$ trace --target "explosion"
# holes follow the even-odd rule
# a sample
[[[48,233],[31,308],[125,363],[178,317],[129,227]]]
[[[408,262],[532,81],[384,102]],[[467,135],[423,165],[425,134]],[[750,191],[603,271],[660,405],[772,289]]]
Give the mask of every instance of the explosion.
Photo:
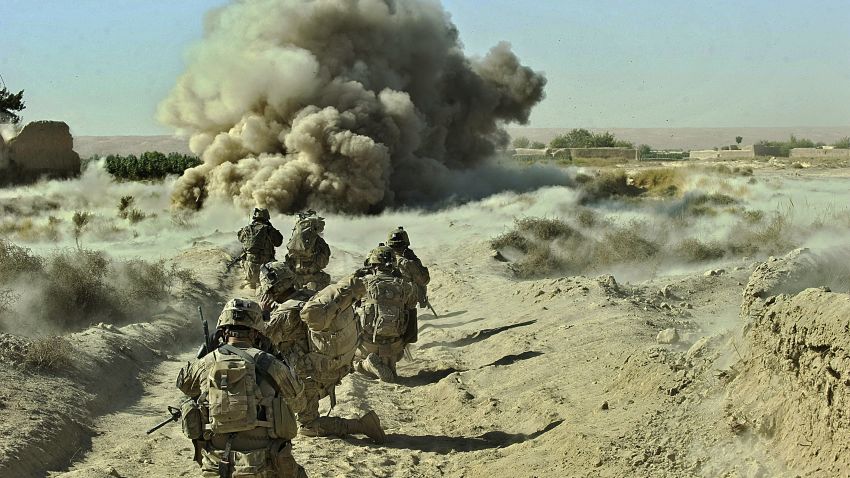
[[[206,198],[222,198],[244,208],[259,206],[289,212],[307,207],[347,213],[373,213],[389,206],[429,203],[452,194],[444,185],[458,182],[452,175],[471,170],[508,141],[502,125],[509,122],[527,123],[531,108],[543,98],[544,75],[522,65],[507,43],[496,44],[484,58],[465,57],[455,25],[439,2],[427,0],[240,0],[208,14],[204,40],[191,51],[189,67],[159,109],[159,119],[191,137],[190,148],[204,160],[203,164],[187,171],[174,188],[172,202],[178,207],[200,208]]]

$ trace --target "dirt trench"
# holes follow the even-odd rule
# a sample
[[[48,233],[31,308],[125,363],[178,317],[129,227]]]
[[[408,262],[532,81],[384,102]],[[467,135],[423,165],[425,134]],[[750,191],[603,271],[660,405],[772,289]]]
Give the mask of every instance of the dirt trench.
[[[770,384],[754,380],[763,369],[750,368],[761,346],[739,333],[745,323],[739,313],[742,286],[753,270],[739,265],[720,275],[697,274],[628,285],[609,277],[572,277],[520,282],[509,280],[480,245],[471,245],[438,264],[429,264],[432,270],[431,298],[441,315],[421,314],[419,343],[411,350],[412,359],[401,363],[398,384],[383,383],[355,374],[345,378],[337,390],[339,403],[332,414],[353,418],[373,408],[386,428],[388,441],[379,447],[363,437],[294,439],[294,454],[312,477],[491,477],[495,476],[654,477],[701,477],[798,476],[767,436],[749,432],[757,421],[738,423],[734,407],[748,404],[739,397],[751,397],[756,408],[765,389],[748,389],[740,384]],[[164,409],[182,399],[173,382],[178,370],[195,352],[185,345],[170,354],[164,353],[148,362],[136,381],[139,392],[86,427],[87,439],[68,438],[83,446],[67,450],[58,464],[29,468],[39,473],[9,476],[41,476],[77,478],[197,476],[190,443],[173,424],[150,436],[143,432],[165,417]],[[659,331],[676,327],[679,338],[672,343],[659,343]],[[771,327],[750,326],[765,338]],[[233,291],[232,284],[219,281],[218,290]],[[845,400],[833,383],[834,400]]]

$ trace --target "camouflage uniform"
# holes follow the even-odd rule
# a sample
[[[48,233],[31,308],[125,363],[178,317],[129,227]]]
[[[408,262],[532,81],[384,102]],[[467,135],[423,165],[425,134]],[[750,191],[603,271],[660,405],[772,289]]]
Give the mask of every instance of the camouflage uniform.
[[[243,267],[245,274],[245,285],[256,289],[259,283],[259,271],[262,265],[275,260],[275,248],[281,246],[283,242],[283,235],[269,223],[269,212],[265,209],[254,209],[252,224],[244,227],[238,232],[237,237],[242,244],[245,255],[243,262]]]
[[[421,307],[426,307],[428,302],[428,291],[427,286],[431,280],[428,268],[424,266],[413,250],[409,248],[409,237],[404,228],[400,226],[395,230],[389,233],[387,245],[392,248],[396,258],[396,266],[405,279],[413,283],[415,287],[416,301],[407,311],[410,323],[405,335],[405,342],[414,344],[418,339],[418,323],[416,303]]]
[[[183,412],[184,430],[197,429],[199,436],[192,436],[202,476],[206,478],[217,478],[221,476],[220,466],[227,466],[223,476],[269,478],[306,478],[305,470],[293,459],[291,440],[297,432],[292,411],[303,406],[303,385],[288,364],[253,346],[250,329],[257,331],[262,328],[259,306],[254,302],[243,299],[235,299],[228,302],[219,318],[218,329],[231,339],[205,356],[188,363],[179,373],[176,386],[191,399],[183,404],[197,404],[196,414]],[[243,427],[220,432],[216,425],[222,417],[229,417],[245,403],[241,396],[226,407],[215,401],[213,386],[221,381],[221,390],[227,390],[244,377],[251,377],[245,372],[231,376],[232,367],[223,369],[218,366],[229,358],[230,363],[252,363],[257,382],[252,397],[256,397],[256,410],[251,418],[257,423],[253,429]],[[249,416],[241,408],[242,416]]]
[[[294,289],[295,275],[282,261],[265,265],[261,274],[261,289],[266,304],[271,308],[265,332],[278,352],[294,364],[296,373],[304,382],[304,405],[296,411],[301,433],[308,436],[343,436],[349,434],[364,434],[379,442],[383,441],[384,434],[377,416],[372,410],[357,420],[319,415],[319,401],[326,397],[331,397],[333,406],[335,386],[351,371],[351,364],[357,346],[358,332],[352,305],[363,294],[363,286],[359,278],[353,276],[327,287],[314,296],[308,291]]]
[[[414,284],[403,277],[395,266],[395,258],[391,248],[384,246],[380,246],[371,252],[367,264],[372,269],[362,277],[366,291],[358,309],[362,332],[358,355],[357,370],[389,382],[394,381],[397,375],[396,364],[402,357],[407,343],[405,336],[411,320],[408,311],[415,307],[417,298]]]
[[[321,235],[324,229],[324,218],[318,216],[315,211],[308,211],[299,215],[287,246],[287,253],[284,260],[289,267],[296,275],[296,284],[298,288],[308,289],[317,292],[330,284],[331,278],[324,270],[329,263],[331,253],[328,244]]]

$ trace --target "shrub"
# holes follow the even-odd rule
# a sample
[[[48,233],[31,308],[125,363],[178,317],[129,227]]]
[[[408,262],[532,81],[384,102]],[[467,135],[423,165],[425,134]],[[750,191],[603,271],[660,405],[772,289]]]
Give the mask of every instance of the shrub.
[[[584,204],[617,197],[635,197],[641,194],[642,190],[630,184],[628,178],[624,172],[620,171],[614,172],[603,172],[588,180],[583,180],[583,193],[580,202]]]
[[[512,248],[524,253],[528,253],[532,246],[531,241],[518,231],[513,230],[496,237],[491,240],[491,247],[498,250],[508,248]]]
[[[528,148],[531,143],[531,142],[527,137],[521,136],[516,138],[515,138],[512,143],[513,148],[518,149]]]
[[[54,372],[68,366],[71,359],[72,346],[64,337],[58,336],[52,336],[43,338],[36,339],[29,343],[24,354],[24,364],[33,369],[39,371],[43,371]]]
[[[142,221],[148,217],[145,213],[138,209],[134,208],[127,212],[126,218],[130,224],[136,224]]]
[[[25,316],[34,323],[30,325],[36,329],[76,330],[97,322],[123,323],[149,311],[150,305],[165,298],[176,280],[191,281],[191,273],[167,267],[164,262],[152,263],[140,260],[114,261],[103,252],[80,249],[63,250],[43,259],[32,255],[28,250],[0,240],[0,310],[3,321],[0,325],[4,330],[12,326],[6,319]],[[19,306],[25,313],[16,313],[13,306]],[[22,301],[20,292],[24,292],[21,283],[27,288]]]
[[[640,233],[635,223],[629,227],[620,227],[605,233],[601,241],[593,252],[596,265],[605,265],[625,263],[635,263],[649,260],[657,255],[662,248],[659,244],[644,237]]]
[[[632,177],[633,185],[646,191],[648,194],[656,196],[677,196],[684,185],[684,179],[679,169],[673,168],[660,168],[656,169],[641,170]]]
[[[36,272],[41,270],[42,266],[42,261],[39,257],[32,255],[31,250],[0,239],[0,284],[8,284],[23,274]]]
[[[563,221],[555,219],[539,218],[529,217],[516,220],[515,228],[520,231],[531,235],[538,240],[551,241],[559,238],[570,237],[576,232],[570,225]]]
[[[131,207],[135,200],[134,196],[122,196],[119,201],[118,207],[118,211],[117,215],[119,218],[126,219],[128,214],[128,209]]]
[[[76,245],[80,249],[80,239],[82,235],[83,230],[89,223],[93,215],[92,213],[84,211],[75,211],[72,218],[73,230],[72,230]]]
[[[677,255],[687,262],[705,262],[720,259],[725,255],[725,251],[723,247],[717,243],[705,243],[697,239],[686,239],[679,243],[676,249]]]
[[[576,219],[579,225],[586,228],[590,228],[596,225],[599,221],[597,213],[591,209],[585,208],[580,208],[576,213]]]

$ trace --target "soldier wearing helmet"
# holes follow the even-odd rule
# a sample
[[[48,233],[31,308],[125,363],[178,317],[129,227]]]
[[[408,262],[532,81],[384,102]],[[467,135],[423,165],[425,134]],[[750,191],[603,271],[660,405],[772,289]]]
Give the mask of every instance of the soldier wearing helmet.
[[[430,281],[429,270],[422,263],[410,247],[409,235],[401,225],[389,233],[387,245],[393,250],[396,260],[396,265],[403,277],[414,284],[417,304],[423,308],[429,304],[427,287]],[[407,343],[416,343],[418,336],[417,330],[418,326],[416,303],[407,312],[410,320],[409,327],[405,337]]]
[[[275,248],[281,246],[283,241],[283,236],[270,222],[270,215],[268,209],[254,208],[251,223],[238,231],[237,237],[242,244],[245,257],[243,261],[243,267],[245,274],[245,282],[244,286],[256,289],[259,282],[259,270],[262,265],[275,260]]]
[[[379,378],[383,381],[392,382],[397,378],[396,365],[403,355],[407,343],[404,338],[410,320],[408,310],[415,307],[417,298],[414,284],[403,276],[397,267],[395,254],[390,247],[382,244],[371,251],[366,261],[366,269],[361,271],[365,292],[358,308],[358,314],[361,325],[361,342],[359,347],[356,368],[359,372]]]
[[[329,263],[331,252],[329,247],[322,235],[325,225],[324,218],[319,216],[315,211],[309,210],[305,212],[299,213],[287,245],[287,253],[284,260],[296,275],[296,285],[300,288],[308,289],[317,292],[330,284],[331,278],[324,270]]]
[[[208,478],[224,476],[306,478],[305,470],[293,459],[291,440],[298,434],[293,411],[302,407],[304,386],[287,363],[258,348],[264,328],[260,306],[256,302],[245,299],[232,299],[226,303],[219,317],[217,326],[218,348],[187,364],[178,374],[177,387],[190,398],[181,405],[183,431],[195,446],[195,458],[201,468],[201,476]]]
[[[270,312],[265,331],[277,352],[288,359],[295,367],[296,374],[304,380],[304,406],[296,411],[301,433],[308,436],[344,436],[350,434],[363,434],[380,443],[385,437],[378,417],[372,410],[357,419],[319,415],[319,401],[326,397],[331,397],[332,407],[335,401],[335,387],[352,369],[351,363],[357,346],[358,332],[352,305],[363,293],[361,280],[353,276],[329,286],[316,295],[311,291],[297,288],[297,276],[284,262],[273,262],[263,266],[260,275],[260,291],[264,305]]]

